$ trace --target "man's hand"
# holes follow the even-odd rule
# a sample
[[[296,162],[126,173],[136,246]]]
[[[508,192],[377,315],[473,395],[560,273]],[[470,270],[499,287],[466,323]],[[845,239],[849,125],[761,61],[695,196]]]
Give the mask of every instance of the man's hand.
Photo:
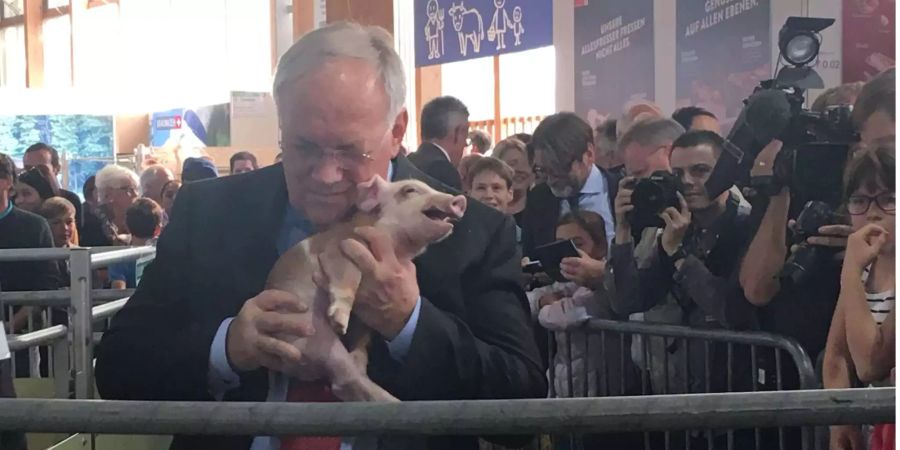
[[[849,235],[853,233],[852,227],[848,225],[826,225],[818,229],[819,235],[808,237],[805,243],[813,245],[836,248],[842,250],[834,256],[837,261],[842,261],[844,258],[844,250],[847,246],[847,240]],[[790,220],[788,223],[788,228],[793,230],[796,226],[796,221]],[[796,244],[791,246],[791,253],[795,253],[799,247]]]
[[[624,177],[619,183],[618,191],[614,202],[614,206],[616,221],[616,243],[631,242],[631,226],[627,219],[628,213],[634,209],[632,202],[632,196],[634,188],[635,177]]]
[[[592,288],[596,288],[602,283],[606,268],[606,264],[605,260],[599,260],[592,258],[578,249],[579,257],[568,257],[563,259],[560,264],[560,272],[566,279],[584,287]]]
[[[889,232],[879,225],[873,224],[868,224],[856,232],[850,235],[848,239],[846,254],[844,260],[844,264],[861,272],[877,258],[879,253],[886,243],[889,236]]]
[[[670,207],[664,210],[659,216],[664,220],[666,225],[663,232],[661,242],[664,250],[670,257],[680,248],[691,222],[691,213],[681,192],[677,193],[680,205],[680,211],[674,207]]]
[[[411,260],[398,260],[392,238],[386,232],[370,227],[359,227],[354,231],[363,242],[355,239],[347,239],[340,243],[342,252],[358,267],[362,274],[362,278],[353,312],[364,323],[387,339],[395,338],[406,324],[414,309],[420,295],[416,277],[416,269]]]
[[[843,426],[830,426],[830,450],[865,450],[862,434],[859,426],[853,425],[847,425]]]
[[[293,294],[276,290],[266,290],[246,302],[228,328],[226,342],[226,351],[229,363],[235,371],[248,371],[263,367],[282,372],[288,367],[298,364],[301,359],[301,351],[287,341],[297,338],[308,337],[314,334],[311,315],[308,306]]]
[[[777,139],[772,141],[764,147],[756,158],[751,169],[751,177],[766,176],[773,176],[775,161],[783,146],[783,142]]]

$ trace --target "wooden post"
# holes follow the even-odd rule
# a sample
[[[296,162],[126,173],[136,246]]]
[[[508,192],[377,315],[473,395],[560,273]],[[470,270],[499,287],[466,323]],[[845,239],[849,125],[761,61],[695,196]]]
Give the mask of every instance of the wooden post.
[[[293,38],[295,41],[304,34],[315,29],[315,22],[314,3],[319,0],[293,0],[292,5]]]
[[[326,17],[327,22],[331,23],[342,20],[357,22],[366,25],[376,25],[384,28],[393,34],[394,30],[393,15],[393,0],[327,0]]]
[[[501,102],[500,63],[500,56],[496,54],[493,58],[494,92],[494,126],[493,139],[494,143],[500,142],[501,131],[502,127],[501,120],[502,116],[501,111]]]
[[[26,87],[31,88],[37,88],[42,87],[44,78],[44,60],[42,34],[43,16],[43,0],[25,0],[24,7],[24,23],[26,55]]]
[[[440,65],[429,66],[417,68],[415,72],[415,100],[416,108],[415,112],[417,120],[421,117],[422,109],[426,103],[442,94],[442,74]],[[417,144],[421,142],[420,130],[415,130],[415,135],[418,141]]]

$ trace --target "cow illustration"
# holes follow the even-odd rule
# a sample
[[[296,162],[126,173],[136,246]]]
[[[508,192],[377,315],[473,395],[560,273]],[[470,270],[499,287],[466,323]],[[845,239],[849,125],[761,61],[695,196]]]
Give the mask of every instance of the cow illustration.
[[[458,35],[461,55],[466,57],[468,50],[468,42],[471,41],[473,50],[476,54],[480,52],[480,46],[481,42],[484,38],[484,28],[482,18],[480,14],[475,8],[469,9],[465,7],[463,1],[458,4],[453,3],[449,11],[454,27]],[[466,21],[466,16],[472,16],[469,21]]]

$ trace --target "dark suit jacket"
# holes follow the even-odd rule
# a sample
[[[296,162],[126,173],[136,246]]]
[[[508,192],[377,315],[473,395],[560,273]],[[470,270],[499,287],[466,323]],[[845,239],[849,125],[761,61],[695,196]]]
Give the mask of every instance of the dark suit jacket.
[[[117,314],[98,349],[96,380],[101,396],[112,399],[183,400],[211,400],[207,386],[208,357],[214,335],[223,319],[236,315],[245,301],[259,293],[278,255],[275,242],[286,206],[286,188],[281,164],[238,177],[227,177],[186,185],[178,195],[171,221],[158,242],[156,259],[145,271],[140,286],[125,308]],[[370,377],[401,400],[545,397],[547,384],[532,333],[526,299],[519,285],[520,269],[513,220],[473,200],[452,235],[414,260],[423,301],[416,330],[405,364],[399,364],[389,357],[385,343],[376,338],[370,351]],[[176,436],[172,449],[249,449],[252,437],[216,437]],[[225,394],[228,401],[265,401],[268,385],[265,369],[242,374],[240,387]],[[476,449],[476,440],[469,437],[428,438],[426,449]],[[398,158],[395,178],[419,178],[441,190],[447,189],[421,174],[403,157]]]
[[[441,149],[434,144],[425,142],[421,145],[416,152],[412,153],[408,156],[409,161],[420,170],[429,176],[452,188],[459,190],[463,189],[459,173]]]
[[[526,205],[520,225],[523,232],[523,253],[527,256],[534,258],[534,249],[541,245],[555,241],[556,229],[560,216],[561,204],[563,200],[553,195],[549,187],[545,182],[534,187],[528,194]],[[614,213],[614,201],[618,191],[619,177],[598,166],[606,181],[609,195],[610,211]]]

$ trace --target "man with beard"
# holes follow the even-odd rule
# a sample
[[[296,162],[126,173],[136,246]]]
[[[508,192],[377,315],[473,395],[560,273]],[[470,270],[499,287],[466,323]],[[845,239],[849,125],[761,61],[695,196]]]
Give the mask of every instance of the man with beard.
[[[593,131],[589,124],[573,113],[563,112],[546,117],[535,130],[532,142],[535,152],[534,161],[535,175],[546,177],[546,182],[537,186],[529,192],[522,222],[523,232],[523,250],[526,255],[533,258],[535,247],[555,241],[555,230],[560,217],[571,211],[584,210],[595,212],[604,219],[608,242],[614,237],[613,202],[617,191],[618,179],[595,163],[595,148]],[[605,267],[604,263],[583,255],[579,258],[568,258],[563,261],[562,271],[573,282],[594,285],[602,280]]]

